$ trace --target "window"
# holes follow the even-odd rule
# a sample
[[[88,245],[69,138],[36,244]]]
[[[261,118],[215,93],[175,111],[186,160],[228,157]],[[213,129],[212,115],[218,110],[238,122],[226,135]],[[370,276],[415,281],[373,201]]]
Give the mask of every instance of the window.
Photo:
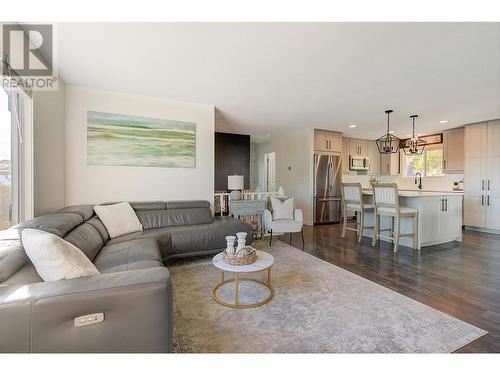
[[[31,113],[32,103],[30,98],[22,92],[14,90],[6,90],[0,86],[0,231],[20,221],[33,217],[32,170],[32,118]]]
[[[422,155],[410,156],[405,155],[402,153],[402,164],[404,168],[403,172],[405,177],[412,177],[418,172],[422,174],[422,176],[439,176],[443,175],[443,149],[441,144],[439,145],[432,145],[426,147]]]

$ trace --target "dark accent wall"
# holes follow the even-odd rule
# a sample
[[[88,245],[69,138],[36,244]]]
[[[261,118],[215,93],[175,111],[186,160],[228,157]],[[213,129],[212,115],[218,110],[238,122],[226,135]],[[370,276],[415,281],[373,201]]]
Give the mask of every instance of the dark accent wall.
[[[250,181],[250,136],[246,135],[215,132],[215,190],[227,190],[227,179],[228,175],[244,175],[244,181],[245,189],[249,189]]]

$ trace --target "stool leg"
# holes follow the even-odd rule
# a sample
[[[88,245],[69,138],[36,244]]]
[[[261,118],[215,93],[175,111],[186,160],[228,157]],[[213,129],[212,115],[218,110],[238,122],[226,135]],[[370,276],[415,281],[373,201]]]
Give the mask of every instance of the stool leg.
[[[379,228],[378,227],[378,216],[376,213],[376,211],[374,211],[374,228],[373,233],[372,246],[375,246],[376,244],[378,233]]]
[[[395,231],[393,230],[395,229],[394,224],[394,219],[396,219],[392,216],[391,215],[390,231],[391,229],[390,234],[391,238],[392,237],[391,243],[394,244]]]
[[[358,242],[361,242],[362,240],[363,235],[364,221],[365,214],[364,211],[361,211],[360,214],[360,225],[358,228],[358,234],[357,232],[359,239],[358,237]]]
[[[347,222],[347,216],[345,208],[344,210],[343,221],[342,238],[345,238]]]
[[[400,216],[398,215],[395,219],[395,225],[394,244],[394,252],[397,252],[398,250],[400,235]]]
[[[271,228],[270,233],[269,246],[271,246],[272,242],[272,240],[273,232]]]
[[[413,249],[417,249],[418,233],[418,212],[413,218]]]

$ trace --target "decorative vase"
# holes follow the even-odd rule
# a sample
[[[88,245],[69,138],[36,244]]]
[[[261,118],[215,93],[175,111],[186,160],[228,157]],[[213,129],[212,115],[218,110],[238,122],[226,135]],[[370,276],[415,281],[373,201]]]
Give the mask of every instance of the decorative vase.
[[[236,256],[240,256],[239,257],[245,256],[245,252],[246,240],[247,233],[245,232],[237,232],[236,235],[238,239],[238,243],[236,251]]]
[[[235,236],[226,236],[225,238],[227,242],[227,246],[225,251],[227,255],[234,256],[236,251],[235,250],[234,246],[236,238]]]

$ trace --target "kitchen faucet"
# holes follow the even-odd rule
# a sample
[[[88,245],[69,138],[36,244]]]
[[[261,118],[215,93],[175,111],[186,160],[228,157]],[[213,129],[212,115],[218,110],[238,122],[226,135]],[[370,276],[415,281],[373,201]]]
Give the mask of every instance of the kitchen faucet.
[[[422,176],[420,172],[418,172],[415,174],[415,178],[414,183],[417,184],[417,174],[419,177],[418,189],[421,190],[422,188]]]

